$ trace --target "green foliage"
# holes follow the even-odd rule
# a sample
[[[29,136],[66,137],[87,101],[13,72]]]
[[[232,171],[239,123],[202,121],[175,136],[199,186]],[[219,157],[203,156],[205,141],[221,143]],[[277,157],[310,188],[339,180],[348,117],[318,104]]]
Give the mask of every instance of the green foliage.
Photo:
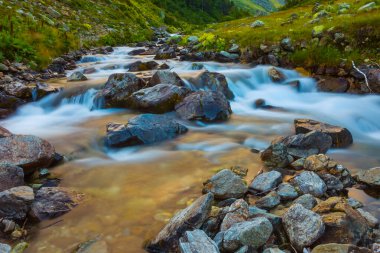
[[[225,49],[226,47],[226,43],[225,39],[219,37],[211,33],[203,33],[199,39],[199,49],[207,51],[211,50],[214,51],[221,51]]]

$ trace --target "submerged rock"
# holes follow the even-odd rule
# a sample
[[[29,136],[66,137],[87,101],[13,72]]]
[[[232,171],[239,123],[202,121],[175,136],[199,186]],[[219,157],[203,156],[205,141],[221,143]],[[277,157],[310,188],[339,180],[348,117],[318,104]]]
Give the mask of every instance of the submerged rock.
[[[295,123],[296,134],[306,134],[313,131],[319,131],[324,133],[328,135],[332,138],[332,148],[340,148],[347,147],[353,143],[353,139],[352,135],[348,129],[328,124],[308,119],[296,119],[294,125]]]
[[[176,104],[180,103],[184,98],[190,91],[190,90],[184,87],[179,87],[175,85],[167,84],[159,84],[152,87],[146,88],[133,93],[128,99],[127,102],[130,108],[142,110],[147,112],[158,113],[163,113],[175,110],[174,109]]]
[[[179,77],[177,73],[169,71],[170,70],[159,70],[153,75],[149,82],[149,86],[153,86],[159,84],[170,84],[182,87],[186,86],[183,80]]]
[[[162,141],[172,139],[187,132],[187,128],[179,123],[171,117],[165,115],[143,114],[130,119],[126,125],[112,123],[108,124],[107,128],[106,145],[113,147],[120,147],[138,145],[147,144],[151,144]]]
[[[215,242],[205,234],[206,233],[201,230],[197,229],[194,230],[185,232],[183,237],[180,238],[179,244],[180,252],[183,253],[219,253],[219,250]]]
[[[296,204],[291,206],[283,216],[283,224],[287,234],[288,234],[291,243],[299,250],[301,250],[306,247],[310,246],[322,236],[325,230],[325,226],[321,216],[305,208],[301,204]]]
[[[208,122],[219,121],[223,121],[229,119],[232,112],[230,104],[223,94],[219,92],[205,91],[197,91],[187,96],[181,103],[177,104],[175,108],[180,117],[187,120],[200,120]]]
[[[5,191],[0,192],[0,218],[3,218],[11,220],[23,220],[26,216],[34,199],[33,189],[29,187],[25,186],[18,186],[20,187],[15,187]]]
[[[241,177],[237,175],[228,169],[224,169],[213,176],[211,179],[204,183],[204,187],[203,192],[209,192],[213,193],[216,199],[223,199],[221,200],[232,198],[239,198],[243,196],[247,191],[247,187]]]
[[[224,94],[227,99],[233,99],[234,97],[233,93],[232,92],[229,88],[228,83],[226,77],[222,74],[214,72],[203,71],[201,74],[194,78],[189,79],[189,80],[193,86],[194,85],[197,89],[201,89],[213,91],[218,91]]]
[[[257,176],[253,181],[250,186],[251,189],[256,190],[262,192],[267,192],[273,189],[279,184],[280,184],[282,180],[282,174],[276,171],[272,171],[270,172],[264,173]]]
[[[22,168],[14,165],[8,164],[0,164],[0,192],[15,187],[24,185],[24,173]]]
[[[209,193],[202,196],[195,201],[195,202],[185,209],[177,213],[169,222],[159,233],[153,241],[148,245],[147,250],[150,252],[178,252],[178,241],[184,234],[187,231],[200,228],[201,226],[207,218],[211,209],[212,204],[213,200],[213,194]]]

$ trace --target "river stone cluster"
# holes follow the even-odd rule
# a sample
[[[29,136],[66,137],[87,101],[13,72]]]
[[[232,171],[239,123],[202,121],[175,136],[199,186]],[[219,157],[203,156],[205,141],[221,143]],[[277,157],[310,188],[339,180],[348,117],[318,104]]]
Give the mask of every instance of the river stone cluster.
[[[318,130],[313,129],[309,132],[278,139],[273,141],[272,145],[262,152],[261,157],[267,166],[266,171],[259,173],[248,185],[245,179],[247,171],[238,166],[221,170],[204,183],[203,195],[187,208],[175,215],[145,249],[150,252],[178,252],[185,253],[208,252],[262,252],[267,253],[296,252],[355,252],[366,253],[379,248],[380,233],[378,219],[357,200],[348,197],[347,188],[356,185],[362,187],[378,187],[378,168],[361,172],[354,176],[342,165],[335,162],[324,153],[333,145],[332,138],[324,127]],[[314,127],[314,121],[310,121]]]

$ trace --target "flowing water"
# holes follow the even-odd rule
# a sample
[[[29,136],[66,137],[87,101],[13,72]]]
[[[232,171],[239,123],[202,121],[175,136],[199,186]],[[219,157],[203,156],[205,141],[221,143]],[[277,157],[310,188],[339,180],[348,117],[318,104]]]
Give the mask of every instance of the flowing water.
[[[43,222],[31,232],[31,245],[27,252],[56,253],[73,251],[78,244],[98,237],[107,243],[110,253],[143,252],[143,243],[155,235],[174,212],[184,207],[200,194],[202,183],[220,168],[238,165],[249,168],[248,180],[252,178],[262,167],[258,154],[251,153],[250,148],[265,149],[274,137],[293,134],[293,119],[298,118],[310,118],[346,127],[353,133],[355,143],[348,149],[330,150],[329,155],[349,168],[352,172],[373,167],[380,164],[380,96],[316,93],[314,79],[303,77],[295,71],[283,70],[289,82],[296,80],[301,82],[300,92],[290,85],[273,84],[267,74],[268,66],[251,67],[244,65],[207,62],[203,63],[206,69],[224,74],[236,98],[230,103],[234,114],[228,122],[217,124],[207,124],[195,123],[188,126],[191,131],[177,139],[151,146],[116,149],[106,149],[103,144],[107,122],[126,123],[136,112],[117,109],[98,109],[93,100],[97,88],[106,82],[109,75],[126,71],[124,66],[137,60],[153,60],[152,56],[128,56],[133,48],[116,48],[113,54],[86,57],[77,70],[93,67],[98,71],[88,76],[89,80],[81,83],[68,83],[64,80],[51,81],[51,85],[64,86],[66,90],[20,108],[14,116],[0,123],[14,133],[36,135],[50,141],[59,153],[65,154],[70,160],[51,171],[62,180],[61,186],[71,187],[86,194],[85,201],[71,212],[57,219]],[[366,208],[379,218],[379,199],[353,188],[349,194],[367,204]],[[185,80],[200,73],[192,69],[192,63],[167,60],[167,64]],[[281,109],[268,111],[254,108],[254,101],[260,98]]]

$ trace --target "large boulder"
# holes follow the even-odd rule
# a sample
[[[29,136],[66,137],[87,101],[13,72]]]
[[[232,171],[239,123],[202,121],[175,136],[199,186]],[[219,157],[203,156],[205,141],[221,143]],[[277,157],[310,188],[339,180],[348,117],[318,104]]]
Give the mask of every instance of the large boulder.
[[[109,78],[103,89],[98,93],[98,99],[104,100],[104,105],[107,107],[124,107],[122,108],[128,107],[127,99],[128,99],[130,95],[146,86],[146,84],[143,79],[139,78],[135,75],[131,73],[126,73],[120,74],[112,74]]]
[[[136,61],[136,62],[130,64],[126,66],[129,72],[134,72],[145,71],[157,69],[159,65],[157,62],[153,61],[144,62],[140,61]]]
[[[176,54],[175,49],[170,47],[171,48],[164,48],[159,50],[154,58],[156,60],[160,60],[171,59],[176,58]]]
[[[11,96],[18,97],[16,98],[27,100],[31,100],[32,98],[33,88],[21,82],[12,82],[12,83],[5,85],[3,89],[5,93]]]
[[[372,253],[372,251],[370,249],[364,248],[349,244],[341,244],[335,243],[332,243],[328,244],[324,244],[316,246],[311,252],[312,253]]]
[[[107,145],[113,147],[119,147],[146,144],[151,144],[162,141],[172,139],[182,134],[186,133],[188,129],[169,116],[165,115],[143,114],[130,119],[126,125],[112,123],[108,124],[106,140]]]
[[[267,242],[273,231],[273,227],[269,220],[263,217],[259,217],[251,219],[253,220],[235,224],[224,233],[223,242],[223,248],[229,252],[233,252],[237,250],[243,246],[248,246],[256,249],[262,246]]]
[[[83,74],[83,73],[79,71],[76,71],[72,73],[67,79],[68,82],[85,81],[89,79]]]
[[[318,91],[325,92],[343,93],[347,92],[350,87],[350,85],[347,79],[342,77],[335,78],[337,77],[323,76],[325,77],[320,77],[317,84]]]
[[[13,112],[21,105],[25,103],[25,101],[14,96],[9,95],[4,92],[0,91],[0,118],[6,117],[7,116]]]
[[[197,91],[187,96],[181,103],[177,104],[175,108],[180,117],[187,120],[200,120],[208,122],[219,121],[223,121],[229,119],[232,112],[230,105],[228,101],[223,94],[219,92],[205,91]]]
[[[376,187],[379,188],[380,186],[380,167],[376,167],[376,168],[369,169],[367,170],[363,170],[359,172],[355,175],[356,180],[362,183],[364,183],[372,187]]]
[[[204,187],[203,192],[209,192],[213,193],[216,199],[220,199],[239,198],[243,196],[247,191],[247,187],[242,178],[234,173],[228,169],[224,169],[216,174],[210,179],[204,183]]]
[[[282,174],[277,171],[270,171],[272,172],[267,172],[259,175],[254,179],[250,186],[251,189],[262,192],[267,192],[273,189],[279,185],[282,181]]]
[[[324,195],[327,190],[327,187],[325,183],[316,173],[309,171],[304,171],[293,179],[292,180],[291,182],[304,194],[310,194],[316,197],[320,197]]]
[[[8,130],[0,126],[0,138],[8,137],[12,135],[12,133]]]
[[[352,135],[348,129],[328,124],[309,119],[296,119],[294,123],[295,125],[296,134],[306,134],[313,131],[319,131],[324,133],[328,135],[332,138],[332,147],[337,148],[341,148],[349,146],[353,143],[353,139]]]
[[[159,84],[170,84],[178,86],[186,86],[183,80],[179,77],[177,73],[169,71],[170,70],[159,70],[155,72],[155,73],[152,77],[149,82],[149,86],[153,86]]]
[[[24,173],[22,168],[11,164],[8,164],[0,163],[0,191],[8,190],[9,189],[15,187],[24,185]]]
[[[218,91],[224,94],[227,99],[233,99],[234,95],[230,89],[229,90],[228,83],[226,77],[222,74],[214,72],[211,72],[205,71],[196,77],[189,79],[189,81],[195,88],[200,89],[215,91]]]
[[[178,240],[183,236],[186,231],[197,229],[201,227],[201,226],[207,218],[210,212],[213,200],[213,194],[209,193],[202,196],[185,209],[177,213],[159,233],[153,241],[148,245],[147,250],[150,252],[178,252]]]
[[[23,220],[26,216],[34,199],[33,189],[29,187],[25,186],[18,186],[20,187],[15,187],[5,191],[0,192],[0,219],[3,218],[11,220]]]
[[[23,168],[25,174],[30,174],[36,169],[41,168],[45,168],[49,167],[54,160],[55,150],[53,146],[48,142],[42,139],[35,136],[23,135],[13,135],[5,138],[0,138],[0,163],[6,163],[15,165]]]
[[[372,69],[368,71],[367,75],[368,79],[368,83],[372,91],[376,93],[380,93],[380,68],[376,69]]]
[[[283,216],[283,225],[292,245],[301,251],[306,247],[310,246],[320,238],[323,234],[325,230],[325,226],[321,216],[305,208],[301,204],[296,204],[291,206]]]
[[[77,205],[81,198],[81,195],[71,190],[65,188],[59,187],[43,187],[36,192],[35,199],[31,207],[31,215],[41,221],[47,219],[52,219],[60,216],[72,210]]]
[[[182,101],[184,98],[190,91],[189,89],[170,84],[159,84],[152,87],[142,89],[134,93],[128,98],[127,103],[130,108],[137,109],[148,112],[157,113],[163,113],[173,111],[175,107],[175,105]]]
[[[183,253],[219,253],[219,250],[216,244],[212,239],[207,236],[204,231],[197,229],[194,230],[185,232],[183,237],[180,238],[179,244],[180,252]]]

